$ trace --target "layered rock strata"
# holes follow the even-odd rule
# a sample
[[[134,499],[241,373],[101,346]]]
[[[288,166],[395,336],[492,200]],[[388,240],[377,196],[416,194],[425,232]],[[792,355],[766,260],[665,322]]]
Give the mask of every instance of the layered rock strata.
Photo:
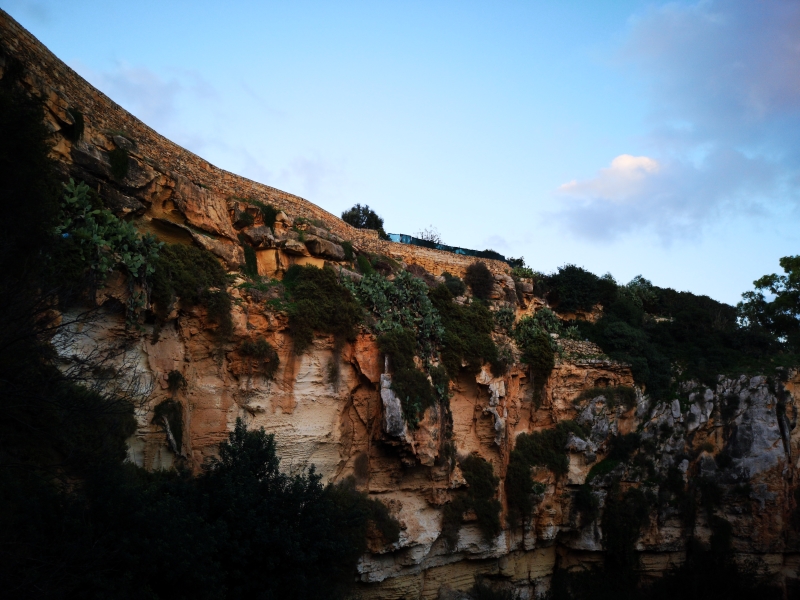
[[[132,332],[114,306],[125,299],[125,286],[110,283],[98,296],[101,316],[90,328],[59,339],[63,357],[80,356],[96,345],[120,347],[117,355],[144,392],[135,435],[129,441],[129,460],[151,470],[179,465],[198,470],[226,437],[238,417],[275,435],[285,471],[296,472],[313,464],[328,482],[354,476],[357,486],[385,503],[402,524],[401,540],[388,547],[375,538],[358,566],[358,585],[365,598],[431,598],[471,587],[477,574],[512,584],[527,599],[545,590],[555,568],[580,569],[603,561],[604,538],[601,516],[612,485],[651,491],[656,500],[636,542],[643,574],[656,577],[683,560],[687,538],[709,539],[713,516],[731,523],[733,546],[740,560],[754,559],[765,572],[796,586],[800,552],[794,527],[799,449],[794,395],[800,380],[796,371],[761,377],[722,378],[712,387],[686,383],[678,398],[656,404],[639,389],[631,406],[617,405],[601,389],[634,385],[628,366],[610,360],[593,344],[563,340],[556,366],[540,393],[534,389],[526,367],[517,361],[498,378],[486,365],[476,376],[463,372],[450,386],[449,415],[439,407],[429,408],[413,430],[405,422],[373,333],[363,328],[355,342],[341,346],[321,336],[304,355],[294,353],[285,314],[270,307],[262,294],[232,286],[234,335],[221,342],[203,306],[176,309],[163,326]],[[114,211],[165,241],[199,245],[213,253],[234,273],[245,261],[242,238],[255,252],[259,275],[278,278],[293,264],[333,265],[343,277],[359,277],[345,263],[345,241],[357,251],[382,255],[434,282],[445,271],[461,276],[474,259],[444,252],[382,241],[375,232],[355,229],[304,199],[223,171],[158,135],[80,78],[0,10],[3,73],[15,60],[25,66],[23,81],[32,94],[42,98],[55,143],[53,153],[65,175],[88,182]],[[572,436],[562,450],[569,459],[569,471],[560,477],[537,465],[530,474],[542,488],[531,516],[519,524],[511,519],[503,481],[517,436],[547,430],[568,419],[587,430],[586,437]],[[500,480],[496,496],[502,503],[501,533],[485,540],[473,514],[465,514],[452,547],[442,537],[443,507],[466,488],[466,480],[451,456],[475,453],[489,462]],[[712,512],[700,511],[688,522],[661,492],[659,482],[678,477],[684,484],[700,479],[720,492]],[[492,306],[514,306],[518,319],[543,307],[530,282],[512,280],[504,263],[485,261],[495,275]],[[587,480],[592,468],[604,462],[618,437],[638,432],[641,445],[632,457]],[[278,350],[279,366],[275,372],[241,352],[243,341],[262,337]],[[165,422],[154,419],[154,408],[167,399],[181,404],[183,434],[178,440]],[[597,501],[598,512],[589,518],[576,509],[576,497],[583,484]],[[110,155],[124,149],[128,165],[124,176],[114,176]],[[271,228],[257,202],[280,210]],[[83,136],[73,136],[80,112],[83,122]],[[185,384],[175,387],[169,381],[175,372]],[[493,336],[510,344],[500,329]]]

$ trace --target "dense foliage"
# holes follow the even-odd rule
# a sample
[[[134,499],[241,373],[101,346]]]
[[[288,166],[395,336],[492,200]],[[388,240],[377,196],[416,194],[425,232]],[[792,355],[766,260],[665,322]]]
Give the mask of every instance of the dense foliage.
[[[367,205],[357,204],[343,212],[341,216],[342,220],[354,227],[364,229],[370,229],[378,231],[379,235],[382,239],[389,239],[383,227],[384,220],[379,216]]]
[[[491,313],[483,302],[475,301],[462,305],[453,302],[452,294],[445,285],[440,285],[429,292],[433,305],[439,313],[444,330],[441,347],[441,359],[450,377],[455,378],[460,371],[462,363],[466,363],[470,372],[477,373],[485,362],[491,363],[493,370],[499,375],[504,368],[499,359],[497,347],[491,337],[494,324]]]
[[[90,197],[90,188],[83,182],[77,184],[71,179],[64,187],[58,225],[54,228],[55,235],[61,237],[59,252],[54,262],[61,278],[75,282],[88,278],[89,286],[94,290],[103,286],[107,278],[116,268],[126,274],[129,290],[127,311],[129,322],[136,321],[147,300],[147,279],[154,274],[158,257],[163,244],[150,234],[142,235],[128,222],[117,218],[110,210],[103,208],[101,200],[95,194]]]
[[[763,276],[754,282],[755,290],[744,293],[742,302],[737,306],[739,315],[747,326],[753,329],[761,329],[785,342],[792,351],[800,351],[800,256],[788,256],[780,259],[779,263],[784,272],[783,275],[772,274]],[[769,301],[765,292],[771,297]]]
[[[408,330],[412,332],[416,340],[416,351],[423,357],[428,358],[432,356],[443,335],[441,319],[428,295],[428,287],[422,280],[405,271],[401,271],[391,280],[378,273],[367,274],[358,282],[346,280],[345,284],[371,315],[373,329],[379,333]]]
[[[464,512],[473,511],[476,517],[478,525],[485,540],[491,540],[500,533],[501,527],[499,516],[501,504],[495,497],[499,480],[494,474],[492,465],[484,459],[476,454],[471,454],[460,461],[460,467],[468,486],[466,492],[457,494],[451,502],[445,505],[443,513],[442,536],[449,548],[455,549],[458,539],[458,534],[462,524]]]
[[[484,301],[489,299],[494,285],[494,278],[491,272],[483,262],[475,262],[470,264],[466,271],[464,280],[471,290],[475,297]]]
[[[571,434],[585,439],[587,435],[580,426],[573,422],[564,420],[559,422],[555,428],[531,433],[523,433],[516,437],[515,446],[510,455],[505,484],[505,490],[512,519],[526,519],[530,516],[534,503],[534,496],[544,490],[531,479],[531,467],[540,466],[548,468],[558,477],[566,474],[569,466],[566,445]]]
[[[155,313],[162,318],[166,318],[178,300],[189,306],[200,304],[206,307],[210,319],[218,325],[218,331],[224,338],[232,333],[231,300],[226,288],[227,283],[226,274],[219,262],[210,252],[196,247],[177,244],[165,244],[159,252],[152,277],[151,299]]]
[[[561,335],[566,335],[560,320],[552,311],[546,308],[541,308],[534,315],[522,318],[511,330],[511,335],[522,352],[521,360],[530,367],[535,398],[537,402],[542,389],[546,383],[555,365],[555,355],[559,348],[556,339],[550,334]]]
[[[286,272],[283,282],[290,300],[288,308],[290,330],[293,336],[295,353],[302,354],[311,345],[315,331],[333,335],[338,344],[355,340],[357,324],[362,320],[362,309],[348,289],[340,284],[334,271],[330,268],[320,269],[314,266],[293,265]]]
[[[389,357],[392,371],[392,389],[400,400],[405,420],[412,429],[417,426],[425,410],[436,403],[437,399],[436,391],[429,380],[427,374],[416,368],[414,358],[416,346],[415,337],[411,329],[395,329],[381,335],[378,339],[379,350]]]

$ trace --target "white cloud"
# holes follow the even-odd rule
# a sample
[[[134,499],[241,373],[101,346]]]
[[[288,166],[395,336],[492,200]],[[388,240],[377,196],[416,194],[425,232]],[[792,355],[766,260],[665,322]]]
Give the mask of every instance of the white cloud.
[[[601,169],[595,178],[580,182],[574,180],[559,187],[560,192],[571,197],[582,198],[601,198],[614,202],[623,202],[636,199],[647,186],[648,179],[659,172],[660,166],[656,160],[645,156],[638,157],[627,154],[623,154],[613,159],[609,168]]]
[[[710,223],[744,215],[769,216],[797,203],[800,193],[800,148],[796,133],[800,125],[800,2],[733,0],[705,1],[694,3],[670,3],[650,10],[631,20],[631,33],[621,53],[624,65],[633,68],[633,74],[646,83],[652,107],[650,121],[653,127],[642,140],[649,156],[620,155],[591,179],[564,184],[557,190],[562,208],[552,217],[574,233],[608,239],[645,227],[653,230],[665,241],[701,233]]]

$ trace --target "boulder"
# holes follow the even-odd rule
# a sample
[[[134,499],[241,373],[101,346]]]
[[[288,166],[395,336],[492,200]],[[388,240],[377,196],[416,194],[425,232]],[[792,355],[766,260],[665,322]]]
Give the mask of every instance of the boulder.
[[[304,243],[312,255],[317,256],[321,256],[332,260],[339,261],[345,260],[345,256],[344,249],[339,245],[313,235],[308,235]]]
[[[301,256],[310,256],[310,254],[306,247],[306,245],[299,241],[294,239],[289,238],[289,239],[284,240],[281,244],[282,249],[288,254],[291,254]]]
[[[258,226],[256,227],[250,227],[243,229],[241,233],[246,240],[255,248],[264,249],[275,247],[276,241],[270,228],[265,226]]]

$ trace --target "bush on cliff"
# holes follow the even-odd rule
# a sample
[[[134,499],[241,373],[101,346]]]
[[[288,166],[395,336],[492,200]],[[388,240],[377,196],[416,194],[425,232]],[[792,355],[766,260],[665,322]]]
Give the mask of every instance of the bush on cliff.
[[[231,299],[226,289],[227,285],[226,273],[215,256],[203,249],[197,247],[178,244],[165,244],[159,252],[151,279],[151,298],[156,314],[161,318],[166,318],[177,299],[189,305],[202,305],[206,307],[211,320],[217,324],[221,335],[228,336],[232,332]]]
[[[464,280],[471,290],[475,297],[484,301],[489,299],[494,285],[494,278],[491,272],[483,262],[475,262],[470,265],[466,271]]]
[[[494,474],[492,464],[476,454],[471,454],[459,461],[461,469],[468,486],[467,491],[456,494],[452,501],[444,506],[443,513],[442,536],[449,549],[455,549],[458,539],[458,534],[463,522],[463,515],[470,511],[474,512],[477,523],[485,540],[490,541],[501,532],[501,526],[499,516],[501,504],[495,497],[499,480]]]
[[[412,429],[417,426],[425,410],[436,403],[437,395],[426,374],[416,368],[414,361],[416,346],[414,333],[410,330],[404,329],[395,329],[378,337],[378,346],[382,353],[389,357],[389,362],[392,372],[392,389],[400,400],[405,421]]]
[[[294,265],[287,270],[283,280],[290,302],[288,307],[290,331],[293,337],[295,353],[302,354],[312,344],[315,331],[333,335],[337,344],[354,341],[356,336],[356,326],[362,321],[362,309],[349,290],[340,284],[334,271],[330,268],[320,269],[314,266]]]
[[[407,330],[412,332],[416,340],[415,352],[425,359],[432,357],[443,333],[441,319],[428,295],[428,289],[424,281],[406,271],[400,271],[392,281],[377,273],[367,274],[358,282],[347,280],[343,282],[369,313],[371,327],[380,334],[396,331]]]
[[[511,521],[529,518],[534,504],[534,496],[543,492],[543,487],[533,481],[531,474],[531,466],[542,466],[548,468],[558,477],[565,475],[568,471],[569,465],[566,446],[570,433],[585,439],[587,434],[581,427],[572,421],[560,421],[555,428],[531,433],[523,433],[516,437],[515,446],[510,455],[505,484],[506,495],[510,511]]]
[[[442,362],[445,366],[451,379],[455,379],[460,372],[462,363],[466,362],[469,373],[478,373],[483,363],[490,363],[495,374],[499,375],[504,370],[499,357],[497,348],[491,336],[494,325],[492,314],[483,302],[475,301],[465,305],[455,304],[451,291],[444,285],[439,285],[428,293],[433,305],[439,314],[444,331],[440,353]]]
[[[388,236],[383,228],[384,220],[367,205],[357,204],[343,212],[341,216],[342,220],[354,227],[365,229],[370,229],[378,231],[379,237],[388,241]]]

